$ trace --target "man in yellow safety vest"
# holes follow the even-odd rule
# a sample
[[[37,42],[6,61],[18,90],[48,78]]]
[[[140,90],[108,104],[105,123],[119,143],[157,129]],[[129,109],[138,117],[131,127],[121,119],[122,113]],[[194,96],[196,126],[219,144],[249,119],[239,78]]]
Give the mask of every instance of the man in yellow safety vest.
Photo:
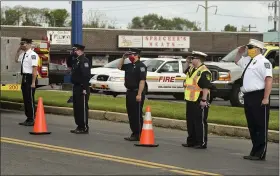
[[[198,51],[193,51],[190,57],[192,60],[192,65],[186,74],[186,79],[184,82],[185,91],[186,109],[186,116],[188,133],[187,142],[186,144],[182,144],[182,146],[187,147],[193,147],[199,149],[203,149],[207,148],[207,136],[208,126],[207,122],[209,103],[210,94],[210,90],[212,86],[211,81],[212,77],[211,73],[208,69],[203,63],[207,56],[206,54]]]

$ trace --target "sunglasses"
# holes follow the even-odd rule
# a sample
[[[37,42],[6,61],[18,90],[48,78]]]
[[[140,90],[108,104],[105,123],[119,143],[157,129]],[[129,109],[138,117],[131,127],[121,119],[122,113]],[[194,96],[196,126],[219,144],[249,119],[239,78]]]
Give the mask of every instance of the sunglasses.
[[[22,45],[26,44],[26,42],[20,42],[20,45]]]
[[[250,49],[257,48],[255,46],[251,45],[247,45],[247,48]]]

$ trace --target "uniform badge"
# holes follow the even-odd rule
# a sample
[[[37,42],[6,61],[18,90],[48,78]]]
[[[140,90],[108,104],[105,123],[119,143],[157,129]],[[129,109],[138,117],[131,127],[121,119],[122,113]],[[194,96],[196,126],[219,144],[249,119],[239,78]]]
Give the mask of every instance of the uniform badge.
[[[32,60],[35,60],[36,59],[36,55],[31,55]]]
[[[145,72],[145,67],[141,67],[140,70],[141,72]]]
[[[201,75],[201,71],[198,71],[197,74],[197,76],[200,76]]]
[[[90,66],[89,65],[88,63],[84,63],[84,65],[86,68]]]
[[[266,69],[270,69],[270,64],[268,63],[264,63],[264,65]]]

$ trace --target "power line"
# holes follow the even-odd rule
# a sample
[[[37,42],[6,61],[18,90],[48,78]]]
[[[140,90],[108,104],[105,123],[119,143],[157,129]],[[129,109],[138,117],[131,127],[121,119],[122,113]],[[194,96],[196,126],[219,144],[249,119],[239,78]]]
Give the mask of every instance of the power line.
[[[266,19],[263,17],[259,17],[245,16],[240,16],[225,14],[212,14],[210,15],[221,16],[231,17],[240,18],[245,18],[258,19]]]
[[[252,28],[256,28],[257,27],[252,27],[250,24],[248,27],[244,27],[244,28],[248,28],[249,30],[249,32],[258,32],[256,31],[251,31]]]
[[[170,5],[155,6],[142,7],[136,8],[127,8],[121,9],[123,8],[119,9],[115,9],[111,10],[110,9],[104,10],[95,9],[98,11],[111,11],[109,12],[114,11],[125,11],[134,10],[141,9],[156,8],[154,7],[159,8],[164,7],[175,6],[182,5],[186,5],[186,3],[182,3],[184,4],[170,4],[172,5],[168,4]]]

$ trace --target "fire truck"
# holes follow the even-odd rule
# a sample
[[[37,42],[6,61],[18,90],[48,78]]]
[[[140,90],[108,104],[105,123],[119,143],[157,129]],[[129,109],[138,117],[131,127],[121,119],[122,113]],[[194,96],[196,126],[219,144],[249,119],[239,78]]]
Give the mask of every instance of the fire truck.
[[[21,85],[21,80],[22,78],[20,72],[21,68],[21,64],[20,63],[16,63],[15,60],[16,52],[19,47],[20,42],[22,38],[16,37],[1,37],[1,90],[20,90],[21,88],[20,83]],[[32,48],[39,56],[38,67],[38,73],[37,71],[38,79],[38,83],[37,87],[40,87],[49,85],[49,74],[50,52],[50,43],[46,37],[42,37],[42,39],[40,40],[33,40],[32,44]]]

